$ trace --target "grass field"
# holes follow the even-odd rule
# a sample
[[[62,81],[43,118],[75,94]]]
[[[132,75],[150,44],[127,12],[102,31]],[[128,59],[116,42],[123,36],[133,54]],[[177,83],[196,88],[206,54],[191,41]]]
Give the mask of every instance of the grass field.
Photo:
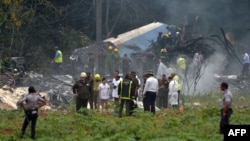
[[[39,116],[36,130],[37,132],[36,137],[38,141],[134,141],[138,140],[143,141],[223,141],[223,135],[218,134],[220,117],[219,108],[220,99],[222,95],[220,94],[211,93],[206,95],[187,96],[183,97],[185,101],[184,112],[175,111],[170,109],[158,111],[154,117],[149,113],[144,113],[142,109],[137,109],[135,116],[131,117],[126,117],[120,118],[116,117],[111,113],[99,113],[101,112],[85,109],[79,113],[76,113],[74,107],[74,103],[67,105],[64,110],[52,111],[40,111],[40,116]],[[0,111],[0,140],[7,141],[26,141],[30,140],[30,128],[27,128],[25,136],[20,139],[20,130],[24,118],[24,114],[22,110],[15,111]],[[250,124],[250,111],[249,107],[250,95],[246,95],[234,94],[234,112],[231,118],[231,124]]]

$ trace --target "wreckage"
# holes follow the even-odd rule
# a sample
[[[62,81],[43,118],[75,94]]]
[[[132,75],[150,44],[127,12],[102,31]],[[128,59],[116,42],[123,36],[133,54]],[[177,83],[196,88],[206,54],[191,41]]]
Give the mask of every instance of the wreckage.
[[[94,55],[102,50],[107,54],[111,51],[107,47],[112,46],[119,49],[118,55],[122,57],[125,53],[129,55],[130,59],[133,60],[131,64],[131,70],[137,71],[140,80],[145,71],[144,65],[148,63],[145,59],[149,52],[153,52],[154,54],[158,54],[159,48],[157,41],[157,37],[159,32],[166,34],[169,33],[168,25],[163,23],[155,22],[117,36],[116,38],[110,38],[103,41],[94,43],[88,46],[80,48],[74,50],[69,58],[70,62],[67,67],[72,69],[65,72],[66,75],[58,75],[46,76],[33,72],[25,72],[25,80],[20,83],[16,88],[35,84],[36,89],[48,95],[48,99],[50,104],[56,107],[61,105],[70,103],[74,98],[72,94],[72,84],[79,78],[79,74],[83,71],[89,71],[88,61],[89,53],[94,53]],[[155,60],[153,60],[151,68],[155,67],[157,73],[156,77],[160,78],[161,74],[169,72],[169,68],[175,65],[176,60],[180,54],[186,57],[187,63],[191,65],[194,53],[200,50],[203,53],[205,62],[202,72],[196,76],[192,76],[192,72],[190,72],[190,76],[186,77],[189,84],[184,84],[184,94],[193,94],[196,92],[206,92],[212,89],[222,81],[227,81],[235,88],[241,90],[245,90],[249,88],[249,80],[241,78],[239,74],[242,68],[240,60],[238,56],[242,55],[241,48],[243,46],[238,46],[233,41],[232,36],[228,36],[231,34],[225,34],[222,28],[220,29],[221,33],[220,35],[212,35],[208,37],[202,36],[196,36],[186,40],[182,38],[184,33],[177,28],[175,32],[179,32],[180,41],[169,44],[169,42],[164,42],[164,46],[167,47],[169,62],[169,66],[164,65],[160,68],[161,64],[157,55]],[[14,106],[16,101],[10,98],[16,95],[13,89],[11,93],[11,91],[6,94],[6,90],[1,89],[0,96],[0,107],[4,107],[2,102],[10,101],[14,101],[13,103],[7,102],[13,109],[18,108]],[[112,78],[112,74],[108,72],[103,77]],[[97,73],[96,64],[93,74]],[[157,70],[163,69],[163,71],[157,71]],[[23,90],[21,95],[25,94]],[[7,98],[6,95],[12,95]],[[207,88],[203,89],[205,85]],[[170,27],[174,27],[172,24]],[[21,96],[15,96],[18,98]]]

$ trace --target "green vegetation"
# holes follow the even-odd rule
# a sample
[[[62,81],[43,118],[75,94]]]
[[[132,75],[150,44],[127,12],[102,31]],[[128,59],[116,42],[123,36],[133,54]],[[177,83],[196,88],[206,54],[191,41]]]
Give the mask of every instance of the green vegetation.
[[[102,113],[95,111],[84,109],[80,113],[76,113],[74,109],[74,103],[67,105],[64,110],[56,111],[40,111],[37,127],[37,140],[56,141],[54,140],[61,141],[94,141],[98,140],[105,141],[134,141],[138,140],[145,141],[211,141],[219,141],[223,140],[223,136],[218,133],[220,116],[219,115],[219,99],[222,94],[206,94],[208,95],[188,96],[184,96],[186,105],[183,113],[179,113],[179,111],[167,110],[158,111],[154,117],[149,113],[144,113],[141,109],[137,109],[137,114],[133,117],[127,117],[119,118],[112,115],[112,113]],[[19,110],[15,111],[0,111],[0,136],[1,140],[16,140],[21,141],[30,140],[30,128],[28,128],[24,137],[20,139],[20,130],[24,117],[23,111]],[[249,95],[242,95],[234,94],[234,113],[231,118],[231,124],[250,124]],[[201,105],[194,105],[195,102],[199,102]]]

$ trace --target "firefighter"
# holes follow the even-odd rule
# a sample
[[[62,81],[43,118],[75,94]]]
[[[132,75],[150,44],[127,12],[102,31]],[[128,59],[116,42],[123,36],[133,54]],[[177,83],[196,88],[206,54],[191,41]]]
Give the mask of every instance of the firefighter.
[[[182,56],[180,56],[177,60],[178,70],[180,75],[184,76],[186,73],[186,61],[184,57]]]
[[[160,59],[163,64],[167,65],[168,58],[167,55],[167,48],[165,47],[166,48],[162,48],[160,52]]]
[[[131,109],[132,99],[135,99],[135,85],[134,85],[132,80],[130,78],[129,74],[126,74],[123,80],[121,80],[118,86],[118,92],[120,100],[120,106],[119,113],[119,117],[122,117],[123,107],[125,103],[126,106],[126,116],[130,116],[131,114]]]
[[[93,103],[94,99],[94,94],[93,90],[94,84],[94,79],[91,74],[91,72],[88,72],[86,73],[87,77],[86,78],[87,82],[90,86],[91,90],[89,100],[88,99],[90,106],[90,108],[93,109],[93,108],[94,104],[93,106],[94,101]]]
[[[89,107],[93,107],[93,108],[98,110],[99,108],[99,93],[98,86],[100,85],[101,81],[100,82],[101,78],[100,74],[95,74],[94,77],[93,92],[93,99],[91,100],[90,98],[90,105],[93,105]]]
[[[81,76],[80,80],[79,80],[74,84],[72,88],[73,92],[73,93],[76,97],[76,109],[77,113],[79,111],[81,107],[86,108],[87,108],[88,100],[90,96],[92,91],[92,87],[91,86],[87,80],[87,74],[84,72],[82,72],[80,76]]]
[[[62,52],[57,46],[55,47],[54,48],[55,52],[56,50],[55,56],[51,62],[52,63],[54,63],[54,67],[55,73],[59,73],[59,75],[62,71],[63,56]]]

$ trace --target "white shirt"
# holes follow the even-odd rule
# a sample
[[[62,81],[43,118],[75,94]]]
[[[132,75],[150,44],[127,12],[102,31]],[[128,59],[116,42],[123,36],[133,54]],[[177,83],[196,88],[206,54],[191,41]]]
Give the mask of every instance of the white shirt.
[[[112,92],[112,97],[119,98],[118,93],[118,86],[119,84],[122,79],[121,77],[119,80],[117,80],[114,78],[112,82],[112,85],[117,87],[114,89],[113,87]]]
[[[143,92],[144,95],[147,91],[154,92],[158,92],[158,86],[159,88],[158,84],[158,80],[154,77],[152,76],[148,78],[147,78]]]
[[[170,80],[169,87],[169,92],[170,100],[169,98],[170,105],[178,105],[178,82],[176,80],[172,80],[171,82]]]
[[[109,99],[110,98],[109,94],[110,90],[110,86],[106,83],[107,84],[100,83],[98,87],[99,93],[100,100],[101,99]]]
[[[171,80],[169,84],[169,95],[171,95],[173,93],[178,92],[178,82],[175,80]]]

